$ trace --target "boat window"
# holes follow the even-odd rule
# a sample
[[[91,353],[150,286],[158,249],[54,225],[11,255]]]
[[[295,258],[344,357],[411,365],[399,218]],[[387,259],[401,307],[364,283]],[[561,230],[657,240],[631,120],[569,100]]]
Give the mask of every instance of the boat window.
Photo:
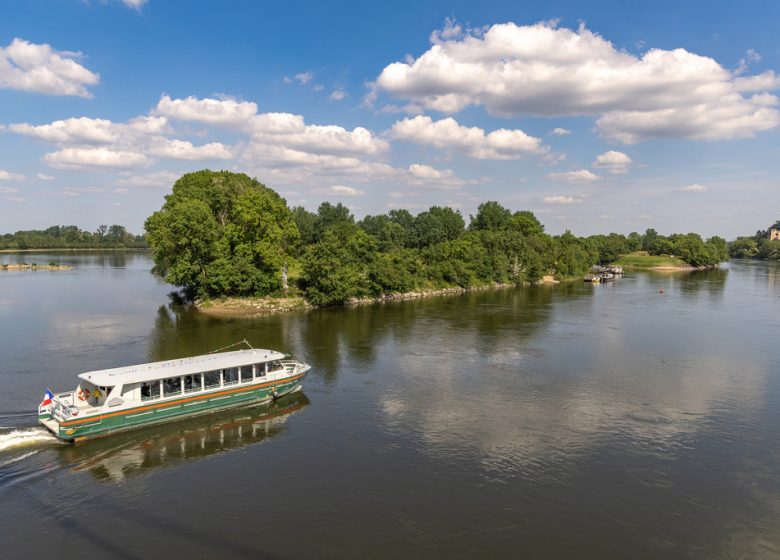
[[[144,401],[148,400],[152,400],[160,398],[160,381],[152,381],[150,382],[145,382],[141,383],[141,400]]]
[[[233,384],[238,382],[238,367],[233,367],[235,368],[230,368],[222,370],[223,374],[223,385]]]
[[[243,383],[251,381],[253,378],[253,368],[250,364],[246,366],[241,366],[240,370],[241,382]]]
[[[220,386],[220,371],[212,371],[204,373],[204,388],[207,389],[218,387]]]
[[[284,368],[279,360],[274,360],[268,364],[268,370],[271,371],[276,371],[280,370]]]
[[[181,377],[175,377],[171,378],[163,379],[163,388],[164,396],[169,396],[179,394],[181,393],[182,389]]]
[[[123,385],[121,393],[122,398],[128,399],[132,399],[135,387],[135,384],[125,384],[127,385]]]
[[[266,364],[264,363],[260,363],[256,364],[256,376],[259,377],[265,377],[266,373]]]
[[[201,391],[201,380],[202,374],[198,373],[196,374],[184,376],[184,391],[186,392]]]

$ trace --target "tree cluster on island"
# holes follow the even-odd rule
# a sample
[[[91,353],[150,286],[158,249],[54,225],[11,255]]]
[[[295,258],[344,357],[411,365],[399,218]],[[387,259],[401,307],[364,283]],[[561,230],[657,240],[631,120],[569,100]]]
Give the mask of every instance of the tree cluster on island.
[[[755,235],[738,237],[733,241],[729,243],[729,255],[733,258],[745,258],[776,261],[780,260],[780,239],[770,239],[770,231],[775,230],[780,231],[780,219],[766,230],[758,230]]]
[[[289,269],[292,290],[299,291],[313,305],[339,304],[354,298],[456,286],[465,288],[493,283],[535,283],[547,274],[566,279],[587,273],[594,263],[612,263],[620,254],[643,249],[655,255],[662,251],[672,252],[695,266],[715,265],[727,258],[725,240],[715,237],[705,241],[696,234],[661,236],[652,230],[627,236],[616,234],[577,237],[568,231],[561,235],[549,235],[531,211],[512,211],[493,201],[483,203],[467,225],[460,211],[438,205],[416,215],[400,208],[381,215],[368,215],[358,222],[345,205],[323,202],[315,214],[300,206],[290,209],[278,193],[244,174],[205,170],[186,174],[174,184],[161,209],[147,219],[145,226],[154,261],[154,272],[171,284],[182,287],[193,297],[281,295],[289,290],[286,281]]]
[[[147,248],[146,242],[143,235],[134,235],[128,232],[124,226],[118,225],[100,225],[95,232],[83,230],[74,225],[64,226],[55,225],[44,230],[24,230],[9,234],[0,235],[0,249],[18,250],[39,249],[77,249],[122,248]]]

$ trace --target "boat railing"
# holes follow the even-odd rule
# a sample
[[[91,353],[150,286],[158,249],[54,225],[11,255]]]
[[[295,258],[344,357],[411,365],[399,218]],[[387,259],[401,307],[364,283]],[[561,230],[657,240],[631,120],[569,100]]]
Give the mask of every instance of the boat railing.
[[[50,411],[51,417],[58,422],[66,421],[78,416],[81,412],[85,412],[89,415],[100,410],[99,407],[87,407],[86,412],[83,405],[81,406],[77,405],[74,392],[68,392],[66,393],[60,393],[53,396]]]
[[[305,365],[297,360],[293,359],[288,359],[286,360],[281,360],[281,363],[284,367],[288,374],[294,374],[301,370]]]
[[[69,420],[73,415],[73,410],[78,408],[75,405],[73,392],[68,393],[61,393],[53,396],[50,411],[51,417],[60,422]]]

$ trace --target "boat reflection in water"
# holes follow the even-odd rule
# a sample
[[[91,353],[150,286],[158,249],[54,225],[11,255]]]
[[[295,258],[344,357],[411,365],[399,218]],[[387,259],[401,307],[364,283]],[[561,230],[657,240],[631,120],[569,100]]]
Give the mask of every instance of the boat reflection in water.
[[[116,482],[157,468],[166,467],[263,442],[280,434],[289,416],[307,406],[311,401],[300,391],[264,404],[148,428],[139,432],[130,432],[71,446],[62,449],[61,458],[65,464],[75,472],[89,471],[97,480]]]

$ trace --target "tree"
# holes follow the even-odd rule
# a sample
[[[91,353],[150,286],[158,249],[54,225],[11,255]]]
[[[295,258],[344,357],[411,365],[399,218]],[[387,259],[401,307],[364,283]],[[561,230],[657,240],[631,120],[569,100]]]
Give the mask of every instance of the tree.
[[[295,255],[302,255],[305,247],[314,243],[315,239],[315,224],[317,220],[317,215],[312,212],[307,211],[303,206],[297,206],[292,209],[293,219],[298,229],[300,236],[295,247]]]
[[[385,225],[392,222],[388,216],[384,214],[374,216],[366,215],[358,224],[358,226],[370,235],[376,238],[379,238],[381,232]]]
[[[167,196],[162,208],[147,219],[145,226],[154,261],[154,272],[169,282],[199,295],[265,295],[281,288],[283,271],[292,246],[299,236],[292,212],[277,193],[243,174],[204,170],[184,175],[175,183],[171,194]]]
[[[324,202],[318,207],[317,218],[314,224],[314,238],[316,242],[322,239],[325,231],[332,230],[342,239],[346,239],[354,230],[356,226],[353,216],[347,207],[340,203],[334,205],[328,202]]]
[[[643,237],[642,245],[642,249],[645,251],[651,252],[653,243],[654,243],[658,236],[657,231],[649,227],[646,231]]]
[[[456,211],[448,207],[433,206],[428,210],[417,215],[414,222],[415,245],[418,247],[423,247],[446,241],[455,240],[464,233],[465,223],[460,211]]]
[[[510,227],[515,230],[520,232],[525,236],[540,235],[544,234],[544,227],[541,223],[531,211],[524,210],[513,213],[510,223]]]
[[[629,252],[633,252],[638,251],[642,249],[642,242],[643,240],[642,235],[637,232],[631,232],[627,238],[627,248]]]
[[[469,230],[499,230],[507,227],[512,217],[511,211],[495,201],[489,201],[479,205],[476,216],[471,216],[471,221],[469,225]]]
[[[172,284],[198,291],[210,281],[208,269],[215,257],[217,240],[219,236],[217,223],[207,203],[196,199],[183,199],[169,207],[155,213],[146,221],[145,225],[154,263],[153,272]]]
[[[369,295],[369,283],[368,270],[371,264],[371,257],[376,250],[371,237],[361,230],[357,230],[345,241],[339,237],[335,231],[326,228],[320,241],[309,247],[304,257],[301,282],[307,299],[315,305],[330,305],[344,303],[354,297]]]

